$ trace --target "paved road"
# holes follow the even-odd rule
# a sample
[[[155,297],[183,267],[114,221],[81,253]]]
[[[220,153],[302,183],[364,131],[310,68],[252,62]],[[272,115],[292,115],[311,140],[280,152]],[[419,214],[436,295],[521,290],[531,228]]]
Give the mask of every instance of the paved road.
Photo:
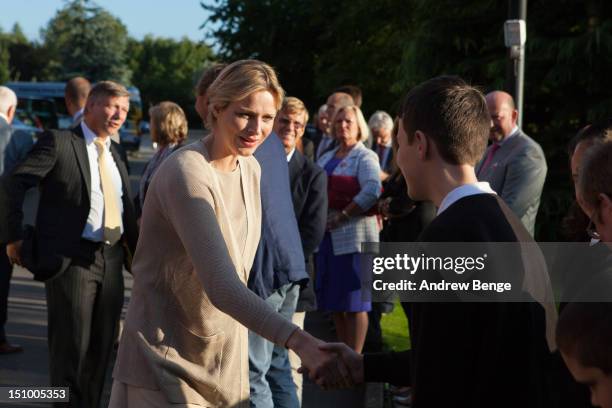
[[[12,279],[9,299],[8,322],[6,329],[10,341],[24,346],[25,353],[4,356],[0,356],[0,386],[48,386],[48,360],[47,337],[46,304],[43,283],[33,281],[29,272],[21,268],[16,268]],[[313,407],[322,408],[353,407],[357,408],[362,407],[365,396],[365,388],[346,391],[323,392],[314,384],[306,380],[304,387],[304,396],[303,407],[308,408]],[[150,139],[145,137],[140,150],[130,158],[132,191],[137,191],[138,181],[146,163],[153,153]],[[307,315],[306,329],[314,335],[325,340],[334,340],[330,324],[321,314],[315,313]],[[132,278],[128,273],[124,273],[126,283],[124,313],[131,294]],[[51,405],[26,403],[18,404],[0,402],[0,407],[43,407]],[[104,406],[107,405],[111,382],[109,369],[107,385],[104,394]],[[201,136],[201,132],[195,132],[190,139],[195,140]],[[35,212],[34,208],[28,208],[30,213]]]

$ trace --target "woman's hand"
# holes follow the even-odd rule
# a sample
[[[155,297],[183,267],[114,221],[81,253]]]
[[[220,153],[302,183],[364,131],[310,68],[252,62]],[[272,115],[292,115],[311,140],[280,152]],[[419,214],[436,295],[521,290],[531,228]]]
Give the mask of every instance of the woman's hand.
[[[337,228],[349,220],[349,217],[344,210],[343,212],[334,213],[329,215],[327,223],[327,230],[332,230]]]
[[[287,342],[287,347],[293,350],[300,357],[302,365],[299,372],[308,374],[309,378],[325,389],[347,388],[354,385],[351,376],[345,364],[338,353],[331,351],[327,351],[322,348],[327,344],[302,330],[296,329]]]
[[[6,245],[6,253],[8,258],[11,265],[17,265],[21,266],[22,264],[21,256],[21,252],[23,240],[19,240]]]

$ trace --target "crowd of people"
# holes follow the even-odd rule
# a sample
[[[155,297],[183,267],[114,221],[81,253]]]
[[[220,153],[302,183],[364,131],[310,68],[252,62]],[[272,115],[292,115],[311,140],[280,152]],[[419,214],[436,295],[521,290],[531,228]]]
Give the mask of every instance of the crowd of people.
[[[155,153],[146,166],[136,193],[130,190],[127,156],[115,139],[129,111],[129,92],[114,81],[89,82],[79,77],[66,82],[66,105],[75,122],[69,130],[47,130],[35,139],[9,129],[18,102],[14,92],[0,86],[0,331],[0,355],[24,351],[6,339],[7,296],[13,265],[22,265],[46,286],[51,386],[70,387],[70,407],[99,407],[107,368],[118,332],[124,289],[122,268],[132,272],[134,283],[114,365],[110,406],[300,407],[304,374],[325,389],[347,388],[366,382],[388,382],[412,407],[487,407],[612,406],[612,302],[612,240],[612,123],[593,123],[580,130],[568,149],[577,198],[562,226],[568,241],[583,242],[598,266],[595,270],[577,272],[564,260],[563,302],[555,309],[538,296],[532,282],[547,280],[546,271],[529,268],[518,256],[513,259],[518,280],[529,302],[402,302],[410,330],[410,349],[402,352],[383,352],[380,319],[393,308],[393,292],[384,303],[362,296],[370,272],[363,268],[365,242],[484,242],[533,243],[536,218],[547,172],[544,150],[517,125],[518,112],[511,95],[497,89],[485,95],[458,77],[441,75],[410,89],[396,115],[376,110],[367,122],[361,109],[362,92],[354,85],[336,87],[312,119],[300,98],[285,95],[274,70],[262,61],[243,60],[209,67],[197,83],[195,108],[208,132],[202,140],[187,144],[188,126],[183,108],[168,100],[149,109]],[[332,318],[338,343],[325,343],[304,330],[305,314],[317,310]],[[24,228],[23,207],[33,189],[38,206],[35,225]]]

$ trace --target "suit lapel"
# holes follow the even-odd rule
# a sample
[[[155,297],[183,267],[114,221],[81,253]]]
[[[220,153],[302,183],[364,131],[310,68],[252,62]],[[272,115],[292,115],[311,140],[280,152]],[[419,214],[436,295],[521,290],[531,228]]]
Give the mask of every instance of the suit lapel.
[[[296,185],[296,181],[303,166],[304,159],[300,152],[296,150],[288,164],[289,170],[289,176],[290,182],[292,189]]]
[[[72,143],[82,176],[87,189],[88,196],[91,202],[91,173],[85,139],[82,130],[80,126],[77,126],[72,129],[73,135],[72,139]]]

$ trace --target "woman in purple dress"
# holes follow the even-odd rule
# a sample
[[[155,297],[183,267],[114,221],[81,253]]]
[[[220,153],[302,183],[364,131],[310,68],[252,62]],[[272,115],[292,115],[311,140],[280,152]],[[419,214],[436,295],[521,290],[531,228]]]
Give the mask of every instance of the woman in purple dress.
[[[321,156],[317,163],[328,173],[328,194],[329,204],[328,229],[322,242],[317,257],[317,280],[316,284],[317,300],[320,309],[332,312],[339,340],[345,343],[358,352],[362,351],[368,324],[367,312],[371,309],[371,303],[362,297],[362,279],[359,261],[362,242],[379,242],[379,229],[373,209],[381,192],[380,169],[377,154],[363,145],[362,140],[367,140],[369,131],[363,115],[357,106],[347,106],[340,109],[332,120],[332,136],[339,142],[337,147]]]

